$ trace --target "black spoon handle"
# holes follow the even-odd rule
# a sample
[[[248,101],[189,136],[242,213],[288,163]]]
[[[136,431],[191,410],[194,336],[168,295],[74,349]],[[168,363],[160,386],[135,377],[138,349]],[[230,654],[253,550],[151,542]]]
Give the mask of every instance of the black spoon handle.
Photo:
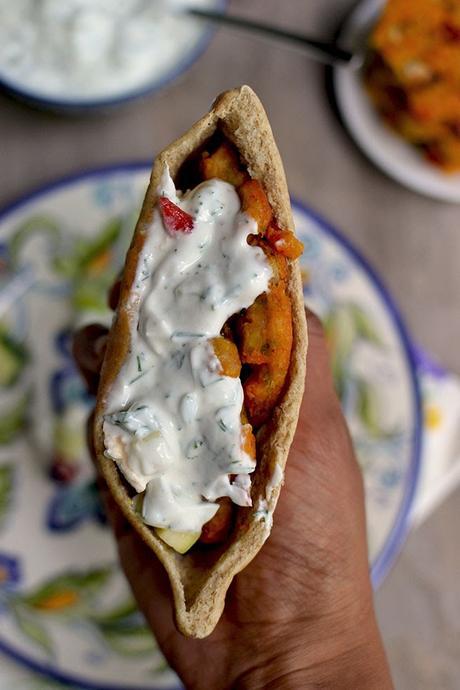
[[[301,33],[285,30],[275,26],[211,10],[196,8],[184,8],[187,14],[219,24],[229,26],[285,41],[305,50],[310,55],[323,63],[349,65],[358,58],[356,54],[342,48],[333,42],[321,41],[307,36]]]

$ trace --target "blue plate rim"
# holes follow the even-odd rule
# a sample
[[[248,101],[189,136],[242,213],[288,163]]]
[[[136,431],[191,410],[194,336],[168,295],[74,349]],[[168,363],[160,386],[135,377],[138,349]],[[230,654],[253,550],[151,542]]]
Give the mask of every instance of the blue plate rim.
[[[413,438],[413,451],[406,479],[406,487],[397,516],[389,535],[381,552],[371,566],[371,577],[374,590],[380,585],[399,553],[409,529],[409,515],[417,485],[421,461],[422,439],[422,400],[417,375],[417,358],[413,344],[398,308],[378,274],[351,241],[347,238],[320,214],[302,202],[292,198],[292,207],[311,219],[328,235],[332,236],[362,268],[369,276],[381,298],[400,336],[411,379],[415,418]],[[38,187],[0,208],[0,223],[17,210],[43,196],[78,182],[107,175],[142,171],[149,172],[153,161],[139,160],[91,168],[67,175]],[[96,684],[67,674],[29,658],[9,645],[0,640],[0,651],[15,661],[32,670],[67,685],[90,690],[126,690],[123,686]],[[182,686],[175,685],[165,690],[176,690]],[[147,690],[149,689],[132,686],[132,690]],[[159,690],[152,686],[149,690]]]
[[[42,96],[36,91],[21,87],[17,81],[0,75],[0,89],[5,93],[25,103],[29,103],[48,110],[57,110],[63,112],[89,112],[94,110],[117,107],[155,93],[173,82],[192,67],[195,63],[207,49],[217,29],[214,25],[208,27],[204,24],[203,32],[192,49],[184,54],[177,64],[162,76],[140,87],[126,91],[124,95],[104,98],[84,99],[64,99]],[[217,0],[215,10],[226,11],[230,0]]]
[[[415,346],[397,306],[393,298],[375,269],[350,240],[320,214],[300,201],[293,199],[292,206],[315,221],[326,233],[334,238],[361,267],[369,277],[383,302],[390,317],[400,337],[402,346],[407,362],[407,368],[410,375],[413,401],[414,419],[414,425],[412,443],[412,454],[406,477],[406,486],[398,513],[383,548],[371,566],[371,578],[374,590],[378,588],[398,556],[409,530],[409,517],[417,486],[421,466],[423,422],[422,401],[420,386],[417,375],[418,361]]]

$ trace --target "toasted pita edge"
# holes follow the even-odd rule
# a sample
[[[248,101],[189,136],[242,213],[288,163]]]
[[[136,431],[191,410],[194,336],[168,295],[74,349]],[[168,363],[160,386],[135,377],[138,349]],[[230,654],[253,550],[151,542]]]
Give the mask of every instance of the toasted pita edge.
[[[288,290],[292,305],[293,341],[291,360],[284,393],[273,413],[271,421],[258,432],[257,469],[253,476],[253,509],[247,509],[236,530],[236,535],[211,567],[199,566],[197,559],[179,555],[163,542],[135,511],[125,482],[112,459],[106,457],[102,427],[109,391],[126,357],[130,342],[130,321],[135,315],[127,310],[128,299],[135,278],[137,262],[152,221],[153,210],[157,200],[157,189],[164,166],[168,163],[173,180],[184,161],[213,134],[217,127],[221,128],[228,139],[235,144],[246,164],[250,175],[261,182],[272,206],[275,218],[279,225],[294,230],[294,226],[286,180],[281,160],[267,116],[259,99],[249,86],[244,86],[219,95],[208,113],[185,134],[160,153],[154,163],[150,181],[125,264],[119,304],[109,336],[98,392],[93,433],[98,465],[116,502],[129,522],[162,563],[168,574],[173,594],[176,626],[184,635],[199,638],[209,635],[215,627],[223,611],[226,593],[234,576],[254,558],[270,534],[272,518],[282,483],[272,486],[272,476],[280,476],[280,469],[284,470],[297,423],[305,382],[307,335],[301,276],[298,261],[289,262]]]

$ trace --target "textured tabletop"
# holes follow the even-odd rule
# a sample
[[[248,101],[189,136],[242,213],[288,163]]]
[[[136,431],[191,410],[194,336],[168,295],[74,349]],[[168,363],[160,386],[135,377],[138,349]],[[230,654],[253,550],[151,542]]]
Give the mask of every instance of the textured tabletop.
[[[96,116],[60,117],[33,111],[0,96],[0,204],[11,200],[36,186],[87,167],[129,160],[149,159],[199,117],[218,92],[246,81],[257,91],[266,106],[284,161],[292,194],[307,202],[340,228],[374,264],[395,297],[415,339],[447,366],[460,374],[460,206],[435,202],[402,188],[379,172],[360,154],[341,127],[327,99],[324,71],[300,54],[232,32],[219,31],[208,50],[185,76],[156,96],[122,109]],[[458,490],[408,541],[392,573],[377,594],[377,607],[396,684],[399,690],[452,690],[459,687],[460,663],[460,562],[457,527],[460,522],[460,494]],[[233,0],[231,10],[328,36],[352,2],[345,0],[250,0]]]

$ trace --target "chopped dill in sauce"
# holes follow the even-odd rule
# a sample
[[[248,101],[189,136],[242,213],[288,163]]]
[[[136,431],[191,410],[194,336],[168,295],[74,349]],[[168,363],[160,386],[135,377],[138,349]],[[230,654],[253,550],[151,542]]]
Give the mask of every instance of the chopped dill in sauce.
[[[250,505],[250,476],[256,462],[243,450],[241,414],[244,399],[241,379],[224,375],[210,340],[219,336],[224,325],[231,316],[250,306],[267,288],[273,273],[261,248],[247,243],[248,234],[257,234],[257,223],[241,212],[238,195],[234,187],[215,178],[182,195],[177,194],[170,176],[166,174],[161,186],[163,194],[190,215],[195,213],[192,232],[168,234],[164,228],[160,214],[154,214],[138,264],[132,303],[131,350],[110,392],[104,427],[104,436],[107,454],[115,460],[126,478],[143,497],[142,514],[146,524],[181,531],[199,531],[218,509],[217,499],[226,495],[239,505]]]

